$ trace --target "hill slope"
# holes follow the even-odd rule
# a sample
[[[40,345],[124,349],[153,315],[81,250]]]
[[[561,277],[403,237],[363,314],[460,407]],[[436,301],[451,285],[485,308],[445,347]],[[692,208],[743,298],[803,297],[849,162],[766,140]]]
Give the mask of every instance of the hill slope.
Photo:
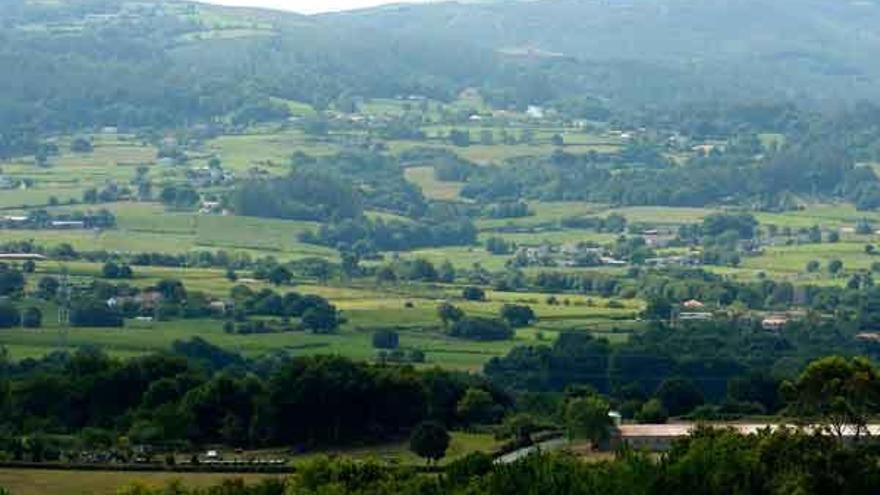
[[[179,125],[266,107],[270,97],[297,99],[323,107],[341,97],[419,94],[448,99],[467,86],[480,87],[496,104],[524,106],[573,94],[588,94],[609,100],[612,105],[666,105],[709,100],[779,99],[817,104],[880,97],[880,65],[871,54],[880,52],[880,5],[870,1],[796,0],[623,0],[542,0],[400,6],[312,17],[276,12],[226,8],[175,1],[73,0],[59,1],[9,0],[0,3],[0,64],[7,69],[0,83],[0,140],[7,143],[20,139],[16,133],[25,128],[47,130],[102,125],[145,126]]]

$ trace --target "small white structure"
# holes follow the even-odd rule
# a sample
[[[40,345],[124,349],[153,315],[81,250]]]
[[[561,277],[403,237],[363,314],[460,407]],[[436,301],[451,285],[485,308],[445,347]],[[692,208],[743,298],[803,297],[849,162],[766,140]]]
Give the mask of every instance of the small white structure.
[[[770,316],[762,320],[762,328],[765,330],[777,331],[782,329],[788,324],[790,320],[787,316],[778,316]]]
[[[526,114],[529,118],[538,119],[543,119],[545,115],[545,111],[544,111],[543,107],[538,106],[534,105],[529,105],[526,110]]]
[[[693,299],[686,301],[681,305],[685,308],[691,310],[701,309],[705,307],[705,304],[697,300]]]

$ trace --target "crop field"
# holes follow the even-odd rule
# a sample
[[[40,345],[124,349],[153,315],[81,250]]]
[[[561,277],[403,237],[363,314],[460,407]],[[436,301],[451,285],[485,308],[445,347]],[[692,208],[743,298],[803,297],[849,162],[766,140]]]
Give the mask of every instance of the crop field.
[[[612,305],[608,299],[580,296],[561,296],[558,304],[548,304],[548,294],[530,293],[487,292],[487,302],[459,301],[460,287],[417,284],[389,287],[365,285],[317,285],[302,283],[293,289],[302,293],[319,295],[330,299],[342,312],[347,321],[338,333],[327,335],[297,332],[243,335],[224,333],[222,320],[208,319],[143,322],[130,321],[121,329],[73,328],[62,332],[55,317],[57,311],[54,305],[38,302],[45,316],[43,329],[11,329],[0,333],[0,342],[14,359],[41,356],[60,349],[73,349],[83,346],[98,346],[113,355],[125,357],[166,349],[176,340],[200,337],[222,347],[255,357],[283,349],[293,355],[336,354],[362,360],[373,360],[377,355],[370,342],[376,329],[396,329],[400,334],[401,347],[425,352],[427,364],[461,369],[478,370],[492,357],[503,355],[517,344],[551,342],[558,331],[574,329],[608,337],[616,342],[626,338],[629,324],[644,306],[639,300],[621,300]],[[452,299],[467,315],[491,317],[498,315],[504,304],[526,304],[532,307],[539,320],[531,327],[518,330],[514,340],[499,342],[475,342],[452,338],[444,333],[437,311],[438,303]],[[135,267],[135,277],[130,283],[137,287],[149,287],[166,278],[179,278],[190,291],[203,292],[213,298],[225,298],[235,283],[227,280],[223,271],[214,269],[190,268]],[[37,274],[56,274],[63,266],[74,280],[100,276],[100,264],[77,262],[63,263],[47,262],[39,264]],[[271,287],[261,283],[250,283],[254,290]]]
[[[412,453],[405,442],[398,442],[383,445],[358,448],[324,450],[299,456],[294,459],[294,464],[306,463],[320,456],[342,456],[353,459],[384,463],[399,466],[423,465],[424,461],[419,458]],[[500,446],[500,442],[494,439],[492,435],[482,433],[452,432],[450,445],[445,458],[439,461],[439,465],[446,465],[469,453],[476,452],[490,452]]]
[[[336,354],[362,360],[377,359],[371,338],[376,329],[397,329],[402,348],[423,350],[428,365],[478,371],[486,361],[522,344],[550,344],[561,330],[584,331],[622,343],[640,326],[639,315],[645,303],[637,299],[613,301],[587,296],[560,295],[558,304],[548,304],[550,294],[489,292],[487,303],[460,301],[461,287],[413,283],[382,285],[371,282],[333,281],[319,285],[310,280],[298,280],[294,290],[326,297],[343,312],[346,322],[337,334],[326,335],[298,332],[252,335],[226,334],[221,319],[204,319],[143,323],[130,322],[122,329],[72,329],[63,335],[54,321],[54,307],[45,307],[46,327],[39,330],[11,330],[0,333],[0,342],[15,359],[40,356],[58,349],[95,345],[116,356],[127,357],[167,348],[176,340],[197,337],[253,357],[283,349],[293,355]],[[184,180],[187,167],[203,166],[214,156],[239,177],[247,177],[255,167],[274,176],[288,173],[293,153],[326,154],[339,151],[367,136],[360,132],[339,132],[317,137],[282,125],[253,127],[247,133],[215,137],[188,151],[189,163],[175,166],[156,166],[158,149],[129,135],[93,135],[94,153],[79,154],[68,151],[73,137],[58,138],[59,155],[50,158],[50,167],[38,168],[28,159],[3,165],[3,172],[11,177],[33,179],[33,188],[2,191],[0,206],[10,213],[24,214],[29,206],[46,206],[54,196],[61,204],[46,208],[51,213],[105,208],[117,217],[117,228],[103,231],[5,230],[1,240],[30,240],[50,246],[67,242],[80,251],[187,253],[196,250],[223,250],[259,257],[270,255],[282,261],[313,257],[339,262],[338,250],[299,242],[300,234],[320,228],[318,223],[173,211],[156,202],[129,201],[91,205],[66,204],[68,199],[81,199],[84,189],[111,183],[130,184],[139,165],[147,165],[155,185]],[[449,260],[458,271],[478,266],[493,272],[504,271],[513,255],[493,255],[483,247],[489,237],[498,237],[518,246],[554,245],[584,243],[612,246],[620,234],[562,227],[562,219],[623,215],[630,224],[673,226],[698,222],[719,210],[710,208],[618,207],[595,203],[529,201],[530,216],[508,219],[477,218],[479,245],[417,249],[399,253],[383,253],[386,260],[423,258],[437,266]],[[874,237],[844,234],[841,243],[767,247],[761,256],[745,257],[740,267],[706,267],[710,271],[738,280],[755,280],[764,275],[800,283],[841,285],[851,271],[870,269],[875,259],[863,249]],[[496,143],[456,147],[441,139],[453,126],[428,126],[428,141],[387,141],[391,153],[419,146],[443,147],[478,163],[499,163],[514,156],[551,154],[557,147],[550,142],[555,134],[562,134],[567,151],[616,152],[624,142],[605,136],[550,127],[533,129],[535,144],[499,145],[502,128],[465,126],[476,141],[482,131],[491,132]],[[533,308],[539,318],[531,327],[518,329],[512,341],[484,343],[449,338],[436,313],[438,303],[451,300],[469,315],[495,317],[504,304],[525,304]],[[761,224],[803,228],[819,225],[825,229],[851,227],[862,219],[880,223],[880,214],[861,212],[846,204],[814,204],[800,211],[755,214]],[[235,283],[228,280],[224,270],[193,267],[182,268],[136,267],[132,286],[146,288],[166,278],[180,278],[189,290],[201,292],[213,298],[225,298]],[[435,201],[460,201],[461,183],[436,181],[431,165],[405,169],[405,177]],[[363,105],[370,114],[394,117],[412,107],[399,100],[372,100]],[[100,264],[72,262],[64,264],[76,281],[100,277]],[[524,267],[527,277],[544,271],[625,273],[626,268],[602,267],[588,268]],[[298,116],[314,116],[314,110],[304,103],[279,99]],[[834,277],[824,269],[833,258],[844,262],[844,272]],[[39,265],[38,274],[57,273],[62,265],[54,262]],[[386,212],[369,211],[368,217],[412,221]],[[805,274],[805,266],[812,259],[823,265],[819,273]],[[254,289],[269,288],[268,284],[247,281]],[[382,262],[369,260],[362,265],[373,268]],[[217,29],[235,32],[240,27],[228,26]],[[522,127],[506,129],[516,134]]]
[[[412,167],[405,170],[405,175],[408,180],[421,188],[426,197],[439,200],[457,200],[464,183],[438,181],[434,178],[434,167]]]
[[[251,474],[238,475],[203,473],[184,473],[144,472],[140,473],[109,471],[80,471],[29,469],[0,469],[0,485],[16,495],[113,495],[118,494],[121,488],[136,484],[154,488],[164,487],[173,482],[179,482],[184,486],[196,488],[204,488],[216,485],[226,479],[235,478],[242,479],[249,483],[255,483],[262,479],[271,478],[271,475]]]
[[[0,485],[16,495],[116,495],[122,488],[137,485],[152,488],[164,487],[174,483],[191,488],[203,488],[213,486],[229,479],[240,479],[251,485],[265,479],[279,478],[285,475],[259,474],[144,472],[55,470],[45,469],[20,469],[6,468],[0,470]],[[369,461],[392,466],[410,466],[421,465],[425,462],[409,450],[407,442],[400,441],[376,445],[338,449],[328,448],[295,456],[292,460],[293,465],[302,465],[323,457],[343,457],[356,460]],[[500,443],[491,434],[460,432],[451,432],[451,441],[445,457],[439,462],[443,466],[467,454],[478,451],[489,452],[499,447]]]
[[[863,218],[874,223],[880,222],[880,213],[872,211],[859,211],[851,204],[813,204],[803,210],[787,212],[781,214],[767,213],[757,213],[756,218],[763,224],[773,224],[780,227],[803,228],[808,228],[814,225],[830,228],[852,227]]]
[[[821,262],[823,269],[831,260],[839,260],[843,262],[845,270],[869,270],[873,262],[878,261],[878,256],[865,253],[865,243],[847,242],[839,242],[837,243],[809,244],[790,246],[770,247],[766,249],[763,255],[746,259],[742,266],[746,268],[765,270],[771,272],[804,272],[808,262],[815,260]]]

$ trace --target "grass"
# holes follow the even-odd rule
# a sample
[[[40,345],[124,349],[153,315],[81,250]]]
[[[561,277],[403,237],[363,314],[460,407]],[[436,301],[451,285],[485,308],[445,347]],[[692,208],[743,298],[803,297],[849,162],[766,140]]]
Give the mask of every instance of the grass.
[[[405,175],[408,180],[421,188],[425,196],[431,199],[451,201],[460,199],[459,194],[465,183],[455,182],[447,182],[439,181],[434,177],[434,167],[412,167],[405,170]]]
[[[300,233],[318,227],[314,223],[250,217],[197,215],[190,213],[167,212],[160,205],[153,203],[117,203],[106,206],[117,215],[118,227],[112,230],[97,231],[21,230],[3,231],[3,240],[33,240],[37,243],[52,246],[67,242],[80,251],[106,250],[112,252],[158,252],[176,254],[197,250],[212,250],[223,249],[233,252],[246,252],[256,256],[272,255],[282,260],[288,260],[314,256],[335,259],[335,250],[313,245],[301,243],[297,238]]]
[[[225,479],[240,478],[249,483],[257,482],[262,479],[272,478],[272,475],[250,474],[239,475],[204,473],[126,472],[106,471],[83,471],[16,469],[0,469],[0,485],[16,495],[114,495],[120,493],[121,488],[137,483],[153,488],[163,487],[174,481],[179,481],[187,487],[204,488],[219,484]]]
[[[398,442],[384,445],[336,450],[325,450],[311,453],[300,456],[293,461],[297,464],[306,463],[320,456],[341,457],[359,460],[372,460],[393,465],[424,465],[424,461],[409,450],[407,442]],[[445,457],[439,461],[439,465],[446,465],[472,452],[491,452],[502,444],[491,435],[478,433],[450,432],[451,441]]]
[[[56,307],[41,303],[45,327],[37,330],[10,329],[0,333],[0,345],[6,347],[14,359],[41,356],[60,349],[72,350],[84,346],[97,346],[116,356],[129,357],[169,348],[174,341],[200,337],[222,347],[255,357],[279,350],[295,355],[336,354],[359,360],[374,360],[377,352],[372,346],[372,334],[378,328],[395,328],[401,333],[401,347],[425,351],[428,365],[479,371],[484,363],[493,357],[503,355],[516,345],[551,341],[560,330],[603,332],[631,321],[642,306],[641,300],[625,300],[622,308],[608,308],[609,300],[579,296],[557,296],[568,304],[549,305],[547,293],[513,293],[488,291],[488,302],[459,301],[460,287],[417,284],[379,287],[367,285],[355,286],[301,284],[294,289],[302,293],[317,294],[330,299],[343,313],[348,322],[335,334],[326,335],[298,332],[254,335],[227,334],[222,330],[223,321],[214,319],[179,320],[144,324],[129,322],[125,328],[109,329],[73,328],[62,334],[55,318]],[[452,338],[443,332],[436,310],[439,302],[451,299],[469,315],[496,317],[504,304],[528,304],[540,318],[536,326],[518,330],[514,340],[497,342],[475,342]],[[159,279],[173,277],[181,279],[190,291],[202,291],[214,297],[225,297],[234,284],[226,279],[222,270],[193,268],[183,269],[152,267],[136,267],[132,285],[142,287],[154,285]],[[77,262],[65,264],[73,280],[86,280],[99,274],[99,264]],[[59,264],[47,263],[39,265],[37,274],[29,279],[31,290],[38,277],[59,271]],[[255,289],[267,286],[259,283]]]
[[[803,210],[780,213],[756,213],[755,215],[761,224],[773,224],[780,227],[807,228],[816,225],[827,228],[852,227],[862,219],[866,219],[876,225],[880,223],[880,213],[869,211],[858,211],[852,204],[812,204]]]
[[[819,261],[824,269],[831,260],[838,259],[844,263],[844,270],[869,270],[872,263],[880,260],[877,256],[866,254],[864,250],[865,243],[849,242],[839,242],[836,243],[809,244],[766,248],[763,255],[744,259],[743,268],[761,270],[771,273],[780,273],[787,274],[804,272],[808,262],[814,260]]]
[[[292,156],[295,152],[300,151],[315,155],[324,155],[334,153],[337,149],[332,142],[316,140],[308,137],[300,131],[292,130],[263,129],[247,134],[222,136],[207,142],[205,146],[205,152],[218,156],[222,161],[225,168],[241,173],[257,166],[277,175],[286,173],[289,169],[289,163]]]
[[[613,213],[622,215],[627,219],[629,223],[642,223],[658,225],[672,225],[701,222],[707,216],[718,211],[706,208],[666,207],[625,207],[606,210],[601,216],[607,216]]]

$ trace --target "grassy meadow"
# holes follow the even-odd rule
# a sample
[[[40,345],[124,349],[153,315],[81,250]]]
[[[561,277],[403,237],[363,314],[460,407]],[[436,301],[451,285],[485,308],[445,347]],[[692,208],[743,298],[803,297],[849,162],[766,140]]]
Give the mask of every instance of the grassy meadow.
[[[610,308],[607,299],[565,295],[565,304],[549,305],[548,294],[490,292],[486,303],[460,301],[461,286],[333,281],[322,285],[302,279],[294,290],[322,295],[342,310],[347,321],[337,335],[316,335],[300,332],[259,335],[224,334],[221,321],[211,319],[128,324],[124,329],[74,329],[62,334],[53,321],[55,308],[46,307],[46,328],[39,330],[11,330],[0,333],[0,345],[6,346],[14,358],[35,357],[60,349],[94,344],[117,356],[132,356],[167,348],[173,341],[197,336],[253,357],[282,349],[295,355],[327,353],[368,360],[377,358],[370,339],[377,328],[394,328],[400,332],[402,348],[424,350],[428,364],[476,371],[492,357],[502,355],[518,344],[551,343],[558,331],[575,329],[623,342],[638,324],[638,314],[645,303],[637,300],[615,301],[623,306]],[[314,257],[339,262],[337,250],[299,242],[300,234],[320,228],[318,223],[170,211],[157,202],[126,201],[91,205],[74,204],[87,188],[101,188],[111,183],[129,186],[144,166],[156,190],[164,183],[183,183],[189,168],[205,166],[212,157],[220,158],[223,167],[242,179],[258,171],[271,177],[289,173],[294,152],[323,155],[355,147],[369,136],[366,130],[339,131],[320,136],[309,135],[291,125],[258,125],[239,133],[208,138],[186,147],[187,162],[170,166],[158,159],[159,148],[132,134],[97,133],[90,136],[95,149],[90,153],[71,153],[72,135],[55,139],[59,152],[43,168],[27,157],[2,164],[2,173],[14,179],[28,179],[29,187],[0,192],[0,209],[9,214],[22,214],[39,207],[54,213],[106,208],[117,217],[117,228],[102,231],[0,230],[0,241],[29,240],[49,246],[67,243],[82,251],[185,253],[198,250],[223,250],[286,261]],[[620,235],[562,227],[563,218],[623,215],[629,223],[669,227],[700,222],[716,208],[617,207],[595,203],[529,201],[530,216],[513,219],[476,219],[480,245],[421,249],[400,253],[385,253],[385,260],[423,258],[437,265],[449,260],[458,271],[479,266],[491,271],[504,271],[513,255],[492,255],[483,246],[490,237],[499,237],[518,246],[579,243],[613,245]],[[550,154],[560,146],[551,141],[559,134],[567,152],[615,152],[625,144],[620,138],[514,120],[494,125],[482,121],[456,128],[470,130],[473,145],[456,148],[445,140],[453,126],[425,125],[426,141],[385,141],[392,154],[423,145],[447,149],[478,163],[500,164],[510,157]],[[876,237],[844,233],[840,243],[770,246],[759,256],[745,257],[740,267],[706,267],[711,271],[739,280],[753,280],[766,276],[802,283],[843,284],[849,272],[869,269],[875,260],[863,248]],[[540,318],[532,327],[518,330],[514,341],[490,343],[469,342],[447,337],[435,312],[438,303],[452,300],[470,315],[494,316],[508,303],[529,304]],[[755,214],[763,227],[849,229],[862,219],[880,223],[880,213],[861,212],[847,204],[814,204],[796,212]],[[146,288],[164,278],[180,278],[189,289],[224,299],[233,285],[219,269],[136,267],[133,285]],[[404,176],[435,201],[459,201],[463,183],[437,181],[431,164],[405,169]],[[213,13],[200,36],[250,36],[263,29],[257,21],[241,26]],[[396,100],[372,100],[361,103],[361,112],[379,119],[402,116],[421,103]],[[463,111],[469,108],[489,112],[482,101],[461,100],[450,104],[427,102],[429,119],[439,119],[440,111]],[[100,276],[99,264],[73,262],[64,264],[76,281]],[[315,110],[303,103],[278,99],[297,117],[315,117]],[[626,268],[527,268],[523,272],[598,270],[623,274]],[[502,144],[504,135],[519,136],[531,128],[533,143]],[[823,270],[833,258],[844,262],[844,273],[833,276]],[[57,273],[62,264],[51,262],[40,265],[39,273]],[[819,260],[823,268],[819,273],[804,273],[810,260]],[[401,219],[385,212],[369,211],[370,218]],[[761,136],[774,143],[780,136]]]

